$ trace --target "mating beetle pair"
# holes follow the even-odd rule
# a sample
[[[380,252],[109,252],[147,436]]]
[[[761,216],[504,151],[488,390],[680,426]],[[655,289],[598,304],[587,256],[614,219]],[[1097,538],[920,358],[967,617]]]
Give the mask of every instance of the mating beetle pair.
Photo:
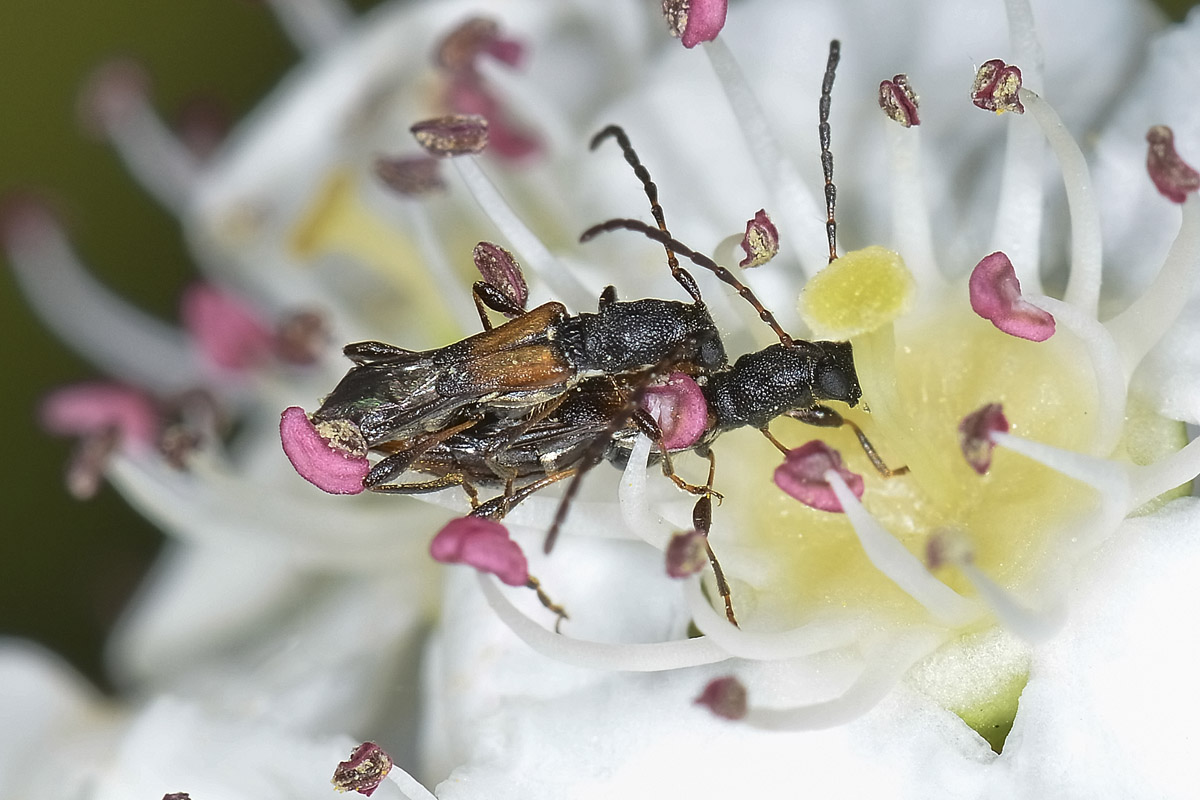
[[[500,519],[529,495],[559,480],[572,479],[546,540],[548,553],[582,475],[601,461],[626,462],[638,434],[649,435],[667,476],[699,497],[694,515],[696,527],[707,534],[711,509],[713,458],[709,445],[722,432],[747,425],[758,429],[783,450],[766,428],[781,415],[824,427],[850,425],[880,473],[892,475],[859,429],[822,401],[858,404],[861,393],[849,342],[806,342],[789,336],[746,286],[726,269],[672,237],[666,226],[656,187],[621,129],[612,125],[593,138],[592,147],[614,137],[645,189],[657,227],[629,219],[613,219],[585,231],[581,241],[618,228],[640,232],[664,246],[672,274],[693,300],[689,303],[652,299],[619,302],[612,286],[602,292],[597,313],[568,314],[562,304],[550,302],[526,312],[523,298],[496,282],[475,283],[474,294],[485,331],[433,351],[415,352],[376,342],[351,343],[343,351],[356,364],[311,417],[315,421],[349,423],[360,431],[367,447],[385,455],[364,478],[363,487],[379,492],[409,494],[462,486],[471,497],[474,516]],[[776,333],[781,342],[728,363],[722,342],[691,275],[678,265],[678,253],[737,289]],[[658,380],[668,376],[695,386],[692,413],[703,417],[685,442],[670,442],[644,402]],[[839,50],[833,42],[822,92],[821,121],[822,162],[825,174],[831,261],[836,255],[832,161],[828,147],[828,101]],[[671,450],[692,450],[710,459],[709,478],[704,486],[692,486],[674,474]],[[480,504],[477,486],[503,486],[503,494]],[[728,617],[734,620],[727,587],[713,558]],[[483,306],[512,318],[492,328]],[[420,473],[422,481],[400,481],[406,473]]]

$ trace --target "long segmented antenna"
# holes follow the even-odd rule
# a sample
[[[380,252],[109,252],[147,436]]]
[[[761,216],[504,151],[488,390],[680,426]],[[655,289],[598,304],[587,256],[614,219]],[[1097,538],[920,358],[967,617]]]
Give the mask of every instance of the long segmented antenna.
[[[645,193],[650,203],[652,214],[660,231],[668,236],[672,236],[665,223],[664,211],[658,199],[658,187],[651,178],[649,171],[641,162],[624,129],[617,125],[609,125],[593,137],[589,146],[591,150],[596,150],[607,138],[614,138],[620,147],[625,159],[641,182]],[[691,275],[680,266],[675,253],[669,245],[664,244],[669,266],[673,277],[697,303],[702,303],[700,292]]]
[[[580,242],[587,242],[601,233],[619,230],[629,230],[640,233],[691,260],[694,264],[710,271],[719,279],[734,288],[740,296],[749,302],[759,315],[760,319],[770,327],[784,346],[793,346],[794,340],[781,326],[770,311],[765,308],[748,286],[739,281],[730,271],[703,254],[697,252],[668,234],[641,221],[633,219],[617,218],[594,225],[581,234]]]
[[[818,128],[821,152],[821,161],[824,178],[824,189],[827,211],[826,229],[829,247],[829,263],[837,259],[835,210],[836,202],[836,187],[833,181],[833,156],[831,150],[829,121],[832,89],[835,77],[836,69],[840,59],[840,42],[833,39],[830,43],[828,58],[823,80],[819,106],[819,124]]]

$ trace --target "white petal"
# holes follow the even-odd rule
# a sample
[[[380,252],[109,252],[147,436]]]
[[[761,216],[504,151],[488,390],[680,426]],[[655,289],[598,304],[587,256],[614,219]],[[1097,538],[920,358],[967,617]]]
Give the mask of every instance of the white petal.
[[[329,782],[337,763],[346,758],[356,743],[345,737],[312,739],[270,725],[220,719],[178,700],[162,699],[147,707],[123,737],[114,761],[96,780],[93,797],[97,800],[126,800],[130,798],[159,798],[168,793],[186,792],[195,798],[220,798],[227,800],[274,798],[309,798],[326,800],[334,793]]]
[[[120,715],[102,701],[97,692],[58,658],[32,644],[12,639],[0,639],[0,797],[75,797],[84,789],[93,765],[108,756],[110,734],[120,726]]]

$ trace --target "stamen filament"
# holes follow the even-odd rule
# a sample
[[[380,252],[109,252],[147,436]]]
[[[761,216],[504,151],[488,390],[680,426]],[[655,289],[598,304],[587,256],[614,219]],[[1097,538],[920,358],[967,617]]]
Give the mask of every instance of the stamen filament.
[[[1058,161],[1066,190],[1071,226],[1071,262],[1069,278],[1064,299],[1091,317],[1096,317],[1101,282],[1102,246],[1099,211],[1095,201],[1089,169],[1082,151],[1050,104],[1029,89],[1021,88],[1019,94],[1022,103],[1038,124]]]
[[[582,308],[592,304],[595,293],[587,290],[572,270],[555,256],[520,218],[504,198],[473,157],[463,156],[450,160],[479,207],[510,244],[524,266],[532,270],[558,298],[573,308]]]
[[[151,196],[176,216],[182,216],[187,209],[190,198],[199,181],[202,168],[194,155],[175,135],[144,98],[139,96],[137,104],[119,120],[112,123],[107,129],[107,136],[131,175]]]
[[[1175,322],[1190,298],[1200,272],[1200,201],[1196,194],[1190,194],[1183,205],[1180,230],[1158,274],[1148,289],[1126,309],[1105,323],[1113,338],[1119,344],[1127,381],[1145,356]]]
[[[1030,0],[1005,0],[1005,9],[1009,33],[1009,39],[1015,55],[1015,63],[1021,68],[1023,83],[1037,90],[1042,86],[1045,64],[1044,51],[1038,36]]]
[[[1018,115],[1010,115],[1003,177],[991,249],[1007,253],[1016,268],[1019,280],[1027,292],[1042,293],[1039,269],[1043,198],[1041,175],[1043,144],[1040,132]],[[1024,85],[1041,88],[1044,69],[1044,54],[1037,36],[1030,0],[1006,0],[1005,5],[1010,44],[1014,53],[1014,62],[1021,68]]]
[[[829,482],[871,563],[940,621],[949,625],[962,626],[979,617],[980,611],[976,604],[958,594],[931,574],[921,561],[906,549],[899,540],[875,521],[858,500],[842,478],[834,470],[828,470],[824,477]]]
[[[1158,496],[1187,482],[1195,479],[1200,473],[1200,439],[1194,439],[1181,449],[1152,464],[1141,466],[1128,466],[1129,476],[1132,484],[1130,504],[1131,509],[1138,507]]]
[[[622,518],[628,529],[644,541],[660,551],[665,551],[672,537],[681,527],[685,528],[690,526],[673,526],[666,519],[650,510],[647,500],[646,486],[649,478],[648,459],[652,444],[650,438],[641,433],[634,442],[618,491],[618,500]]]
[[[393,765],[387,775],[387,779],[392,781],[403,793],[406,800],[438,800],[436,796],[423,785],[405,771]]]
[[[800,176],[794,165],[784,154],[759,103],[734,57],[720,37],[701,48],[707,56],[737,120],[763,184],[772,192],[772,214],[779,214],[788,237],[781,242],[781,252],[795,258],[805,276],[812,276],[825,264],[819,255],[826,252],[823,210]]]
[[[417,249],[420,254],[423,267],[440,286],[453,286],[461,283],[461,278],[455,273],[445,250],[445,239],[436,234],[434,224],[425,202],[419,200],[402,202],[403,210],[407,218],[405,228],[413,232]],[[479,323],[473,304],[468,301],[466,292],[454,292],[455,300],[443,299],[461,331],[476,331]]]
[[[957,563],[958,568],[971,583],[981,599],[1006,628],[1031,644],[1038,644],[1049,640],[1060,630],[1065,622],[1065,608],[1060,603],[1050,610],[1038,612],[1024,607],[1007,591],[993,581],[978,567],[968,561]]]
[[[266,0],[287,36],[303,54],[317,53],[330,47],[342,37],[354,18],[354,10],[343,0]]]
[[[1080,339],[1087,348],[1096,382],[1097,415],[1090,450],[1093,456],[1108,456],[1119,443],[1125,420],[1127,385],[1118,346],[1105,326],[1099,323],[1093,316],[1077,306],[1042,295],[1024,298],[1034,305],[1052,314],[1056,321]]]
[[[925,192],[920,153],[920,129],[916,127],[905,128],[887,119],[885,123],[890,150],[892,221],[894,239],[906,265],[912,273],[923,298],[939,293],[945,282],[936,260]]]
[[[828,616],[816,618],[798,627],[783,631],[749,631],[732,625],[724,614],[718,614],[704,595],[700,578],[686,580],[684,593],[693,622],[702,633],[732,656],[752,660],[778,660],[802,657],[848,646],[858,641],[867,622],[861,618]]]
[[[1113,533],[1120,522],[1136,505],[1132,500],[1131,476],[1122,464],[1004,433],[994,432],[990,436],[997,445],[1021,454],[1067,476],[1086,484],[1096,490],[1100,504],[1098,520],[1087,528],[1087,535],[1079,535],[1074,543],[1077,548],[1095,547]]]
[[[477,578],[486,600],[492,609],[516,636],[542,655],[564,663],[588,668],[636,672],[657,672],[721,662],[729,659],[729,654],[705,637],[653,643],[629,644],[614,644],[576,639],[551,632],[526,615],[508,600],[494,577],[480,573]]]
[[[416,537],[380,537],[377,532],[394,523],[395,507],[387,502],[358,508],[354,525],[348,525],[343,507],[325,502],[323,496],[301,501],[298,495],[281,492],[263,492],[260,486],[212,465],[198,453],[189,461],[189,473],[181,473],[155,460],[131,457],[118,452],[110,459],[107,476],[145,517],[184,539],[205,546],[243,543],[250,538],[266,547],[283,547],[295,563],[350,570],[377,569],[380,564],[425,563],[427,543]],[[297,536],[295,531],[307,531],[306,536]],[[429,529],[436,528],[431,516]]]
[[[990,249],[1006,253],[1014,265],[1019,280],[1025,291],[1040,294],[1042,286],[1039,269],[1043,193],[1040,174],[1043,150],[1041,132],[1022,116],[1010,114],[1003,178]]]
[[[810,705],[785,709],[751,708],[743,719],[744,723],[767,730],[806,730],[828,728],[846,723],[862,715],[878,704],[900,679],[914,664],[937,648],[947,636],[944,632],[927,628],[907,631],[880,643],[866,656],[864,668],[851,686],[839,697]]]
[[[144,313],[103,286],[91,276],[71,247],[64,232],[52,220],[37,221],[39,229],[4,241],[15,275],[27,299],[47,326],[61,339],[103,371],[120,380],[160,393],[176,392],[195,386],[201,373],[195,353],[179,330]]]

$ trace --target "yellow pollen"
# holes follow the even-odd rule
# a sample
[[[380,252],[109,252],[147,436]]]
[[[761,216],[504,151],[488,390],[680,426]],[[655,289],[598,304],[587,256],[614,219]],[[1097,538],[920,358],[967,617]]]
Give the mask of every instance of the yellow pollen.
[[[915,293],[915,282],[899,253],[880,246],[873,246],[847,253],[831,263],[809,281],[800,295],[800,312],[818,339],[843,340],[875,330],[897,319],[910,309]]]

